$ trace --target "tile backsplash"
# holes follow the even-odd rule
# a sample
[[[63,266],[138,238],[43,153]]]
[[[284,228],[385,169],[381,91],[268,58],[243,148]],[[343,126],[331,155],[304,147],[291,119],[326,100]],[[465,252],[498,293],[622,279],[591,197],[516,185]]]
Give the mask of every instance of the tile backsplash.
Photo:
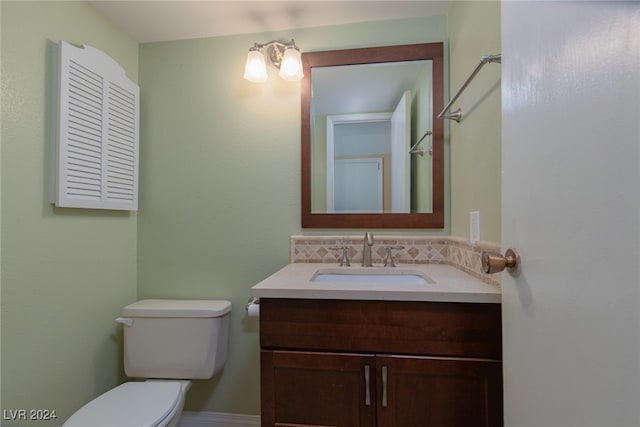
[[[385,259],[385,246],[402,246],[402,249],[394,249],[392,253],[396,264],[447,264],[459,269],[489,284],[500,285],[500,274],[488,275],[481,272],[481,253],[486,250],[500,252],[500,245],[492,242],[478,242],[472,245],[464,239],[450,236],[376,236],[374,245],[372,249],[373,264],[383,264]],[[347,246],[349,258],[353,266],[362,262],[363,236],[292,236],[290,240],[290,263],[338,263],[343,251],[331,248]]]

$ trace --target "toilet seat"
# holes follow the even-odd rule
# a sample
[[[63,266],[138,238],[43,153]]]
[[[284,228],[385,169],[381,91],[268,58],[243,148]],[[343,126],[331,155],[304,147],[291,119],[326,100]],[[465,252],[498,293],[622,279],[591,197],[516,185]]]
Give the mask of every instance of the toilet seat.
[[[63,427],[111,427],[115,426],[124,427],[157,427],[166,425],[181,408],[182,392],[181,382],[176,381],[151,381],[147,382],[128,382],[108,391],[90,402],[81,408],[69,418]]]

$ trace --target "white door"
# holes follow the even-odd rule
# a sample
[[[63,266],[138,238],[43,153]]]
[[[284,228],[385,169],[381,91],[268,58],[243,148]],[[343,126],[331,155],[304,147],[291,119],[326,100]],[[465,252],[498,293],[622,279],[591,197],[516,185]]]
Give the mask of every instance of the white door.
[[[327,144],[326,149],[326,208],[328,213],[336,212],[335,198],[340,196],[334,195],[334,189],[343,187],[336,180],[335,164],[337,156],[368,156],[376,154],[390,153],[390,125],[392,113],[386,112],[384,113],[369,113],[334,115],[330,115],[326,117]],[[359,177],[353,172],[343,170],[341,173],[346,173],[353,177],[357,180],[352,182],[362,182],[371,185],[371,183],[365,181],[365,177]],[[382,212],[382,203],[379,211],[377,209],[377,197],[371,202],[376,208],[371,212]],[[369,127],[365,133],[362,129],[362,125]],[[342,126],[342,132],[338,132],[338,126]],[[374,130],[368,126],[374,126],[378,128]],[[379,174],[384,175],[381,168]],[[385,128],[389,123],[389,129]],[[376,135],[372,139],[371,134]],[[346,134],[350,135],[345,139]],[[380,123],[384,126],[379,127]]]
[[[411,122],[411,92],[405,91],[391,118],[391,201],[393,213],[410,213],[410,156],[409,152],[410,148]]]
[[[383,213],[383,187],[382,158],[360,158],[358,159],[336,159],[334,163],[334,213]]]
[[[506,427],[632,427],[640,424],[640,2],[518,2],[506,1],[502,3],[502,44],[503,248],[516,247],[522,257],[522,274],[515,279],[503,272],[504,407]]]

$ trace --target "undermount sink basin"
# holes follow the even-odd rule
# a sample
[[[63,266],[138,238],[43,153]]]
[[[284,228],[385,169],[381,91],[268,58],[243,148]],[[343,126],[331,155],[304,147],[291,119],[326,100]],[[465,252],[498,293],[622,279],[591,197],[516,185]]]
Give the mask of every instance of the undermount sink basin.
[[[355,268],[344,267],[339,269],[322,269],[317,271],[311,279],[312,282],[331,283],[349,283],[372,284],[435,284],[433,280],[422,272],[407,269],[391,268]]]

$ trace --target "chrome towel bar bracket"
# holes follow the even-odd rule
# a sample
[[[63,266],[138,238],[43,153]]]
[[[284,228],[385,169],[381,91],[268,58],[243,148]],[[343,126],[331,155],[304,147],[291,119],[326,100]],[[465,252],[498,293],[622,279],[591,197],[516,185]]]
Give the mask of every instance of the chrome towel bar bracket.
[[[427,130],[419,140],[410,148],[409,153],[410,154],[418,154],[422,155],[426,152],[428,152],[431,156],[432,152],[432,150],[431,146],[428,150],[422,149],[418,149],[417,147],[427,136],[432,135],[432,131],[428,130]]]
[[[465,82],[455,95],[450,100],[437,117],[443,119],[454,120],[459,123],[462,118],[462,110],[459,108],[456,110],[447,114],[446,113],[452,105],[462,93],[480,70],[486,63],[501,63],[501,54],[496,54],[492,55],[483,55],[481,58],[479,63]]]

